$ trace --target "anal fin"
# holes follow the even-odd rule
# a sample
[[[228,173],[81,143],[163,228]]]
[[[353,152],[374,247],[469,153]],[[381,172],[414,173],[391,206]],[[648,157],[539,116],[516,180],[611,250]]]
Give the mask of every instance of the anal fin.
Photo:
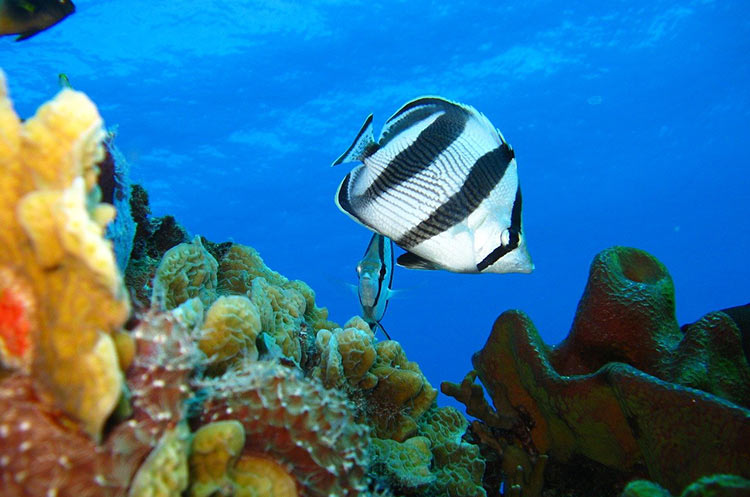
[[[432,270],[443,269],[434,263],[411,252],[408,251],[398,257],[397,260],[398,265],[409,269]]]

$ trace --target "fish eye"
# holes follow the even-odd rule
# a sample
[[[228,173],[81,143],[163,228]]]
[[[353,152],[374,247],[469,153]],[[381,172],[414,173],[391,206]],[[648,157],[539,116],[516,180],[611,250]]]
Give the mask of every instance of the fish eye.
[[[505,229],[501,234],[501,245],[508,245],[510,242],[510,233],[509,229]]]

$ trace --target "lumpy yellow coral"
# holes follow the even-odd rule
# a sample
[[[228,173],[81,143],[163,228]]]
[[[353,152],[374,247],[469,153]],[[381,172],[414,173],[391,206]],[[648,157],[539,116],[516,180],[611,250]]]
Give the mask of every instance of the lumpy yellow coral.
[[[374,426],[378,437],[403,441],[415,433],[417,428],[416,420],[431,407],[438,393],[429,383],[416,363],[408,360],[400,344],[394,341],[384,341],[376,344],[377,358],[371,370],[378,380],[370,395],[370,420]]]
[[[243,455],[235,466],[234,476],[237,489],[235,494],[239,497],[297,497],[298,493],[295,481],[289,473],[279,464],[272,459],[266,457],[250,455]]]
[[[88,433],[97,438],[106,419],[114,408],[121,393],[123,381],[112,333],[122,325],[129,312],[129,305],[110,244],[103,236],[106,223],[112,219],[115,210],[98,202],[100,194],[96,182],[98,171],[96,164],[103,156],[102,140],[103,136],[102,121],[94,104],[82,93],[66,89],[40,108],[35,116],[22,123],[13,110],[7,95],[4,75],[0,74],[0,260],[0,269],[29,287],[30,307],[36,312],[27,337],[33,345],[29,362],[32,375],[62,409],[80,420]]]
[[[272,285],[281,285],[287,282],[286,278],[266,266],[257,251],[252,247],[234,244],[221,259],[219,267],[220,276],[218,283],[220,291],[226,293],[244,294],[250,290],[250,286],[254,278],[263,277]]]
[[[256,305],[245,296],[225,296],[218,299],[212,304],[206,315],[198,345],[213,364],[222,363],[233,358],[239,354],[252,360],[257,359],[258,353],[255,343],[256,338],[261,329],[260,315]]]
[[[321,329],[316,336],[316,347],[320,355],[320,363],[313,371],[313,375],[321,379],[327,388],[338,388],[347,384],[351,387],[358,387],[366,390],[372,388],[377,384],[378,378],[370,371],[376,359],[376,352],[374,342],[374,336],[368,325],[359,318],[355,318],[346,323],[345,327],[332,330]]]
[[[208,497],[221,489],[233,486],[231,471],[241,452],[245,441],[245,432],[241,422],[233,420],[215,422],[202,426],[194,435],[192,443],[190,459],[190,474],[192,482],[190,489],[190,497]]]
[[[295,480],[282,466],[267,456],[251,453],[241,454],[245,443],[245,430],[240,422],[233,420],[213,422],[203,426],[195,433],[191,448],[190,463],[192,483],[190,489],[190,497],[207,497],[219,495],[232,495],[238,497],[294,497],[298,495]]]

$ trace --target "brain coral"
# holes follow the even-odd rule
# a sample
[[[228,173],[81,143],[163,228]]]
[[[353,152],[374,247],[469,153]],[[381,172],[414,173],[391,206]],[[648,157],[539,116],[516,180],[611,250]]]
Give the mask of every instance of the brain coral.
[[[346,385],[350,388],[371,389],[377,384],[378,378],[370,371],[376,359],[375,340],[374,336],[368,325],[360,318],[354,318],[345,324],[344,328],[337,328],[331,331],[324,329],[317,332],[316,339],[316,347],[320,357],[320,363],[313,371],[313,376],[320,378],[327,388],[342,388]]]
[[[152,300],[164,306],[165,309],[172,309],[194,297],[199,297],[205,306],[209,306],[216,296],[217,276],[218,264],[214,258],[202,245],[200,237],[196,236],[191,243],[182,243],[168,250],[163,257],[157,269],[153,285],[153,291]]]
[[[198,342],[198,347],[208,356],[208,362],[215,365],[225,363],[239,354],[250,360],[258,359],[258,352],[255,341],[261,330],[261,324],[260,315],[256,306],[251,300],[244,296],[224,296],[218,298],[207,311]]]
[[[225,420],[241,421],[247,436],[243,454],[269,457],[278,463],[293,477],[302,494],[307,496],[358,495],[366,488],[365,470],[368,463],[366,448],[368,429],[354,421],[351,406],[338,392],[326,390],[318,381],[302,377],[298,371],[267,361],[257,361],[238,373],[198,381],[197,386],[203,390],[205,399],[200,416],[203,423]]]

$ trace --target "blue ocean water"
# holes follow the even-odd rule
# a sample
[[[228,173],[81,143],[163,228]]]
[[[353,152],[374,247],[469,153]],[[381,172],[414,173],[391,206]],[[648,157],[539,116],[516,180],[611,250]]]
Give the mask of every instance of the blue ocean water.
[[[96,102],[108,126],[117,128],[116,143],[130,163],[132,179],[147,188],[155,215],[172,214],[192,233],[217,241],[231,240],[257,248],[268,265],[288,277],[309,282],[334,321],[342,323],[359,312],[358,299],[345,286],[356,283],[355,267],[371,235],[336,209],[332,197],[350,166],[328,167],[349,146],[367,114],[375,113],[375,130],[406,101],[424,94],[439,95],[475,106],[498,127],[515,149],[524,196],[524,227],[536,270],[532,275],[464,275],[396,269],[394,287],[405,291],[391,302],[383,323],[436,388],[442,380],[459,381],[470,368],[470,356],[484,344],[494,320],[505,309],[517,308],[529,313],[547,342],[554,345],[567,335],[594,254],[614,244],[646,249],[665,263],[675,280],[678,321],[690,323],[708,311],[748,303],[750,222],[750,4],[743,1],[625,1],[581,4],[532,0],[499,2],[225,1],[78,0],[76,14],[24,43],[0,38],[0,66],[6,73],[17,112],[26,117],[58,91],[59,72]]]

